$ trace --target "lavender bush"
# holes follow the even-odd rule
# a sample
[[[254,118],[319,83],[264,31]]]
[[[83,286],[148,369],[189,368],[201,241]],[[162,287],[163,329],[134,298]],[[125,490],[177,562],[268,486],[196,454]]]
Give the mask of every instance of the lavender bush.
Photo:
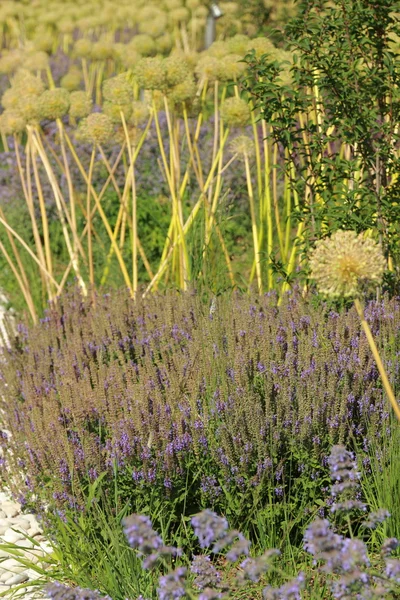
[[[192,517],[191,523],[202,553],[185,558],[178,548],[165,545],[162,538],[153,528],[150,518],[143,515],[133,514],[123,519],[124,532],[130,547],[134,549],[142,563],[143,570],[154,572],[154,581],[150,596],[157,594],[158,600],[175,600],[182,598],[209,600],[228,598],[238,592],[249,598],[259,597],[260,586],[263,600],[299,600],[307,598],[330,600],[397,598],[400,591],[400,560],[393,555],[399,546],[398,539],[387,539],[381,544],[379,556],[369,553],[366,543],[352,532],[353,519],[349,518],[347,535],[339,533],[328,519],[317,518],[307,527],[304,537],[304,548],[313,559],[313,563],[295,576],[287,572],[278,549],[263,549],[263,554],[250,558],[250,543],[240,532],[230,529],[227,520],[208,509]],[[331,495],[335,498],[344,494],[348,498],[356,495],[359,476],[353,455],[344,446],[335,445],[328,459],[332,483]],[[110,596],[102,596],[100,592],[53,583],[46,587],[47,596],[55,600],[109,600]],[[378,514],[369,513],[367,527],[376,527],[391,515],[382,509]],[[364,506],[351,506],[347,503],[333,506],[332,511],[345,510],[349,515],[356,509],[366,510]],[[178,563],[171,568],[170,557],[178,557]],[[223,557],[226,563],[217,560],[219,555]],[[227,578],[229,564],[233,570]],[[137,599],[144,600],[141,594]]]
[[[73,290],[47,311],[39,326],[30,328],[20,324],[16,340],[5,350],[0,371],[0,386],[5,427],[12,436],[1,435],[5,462],[15,476],[7,482],[25,503],[38,493],[40,499],[82,510],[85,486],[104,472],[111,489],[117,480],[120,498],[138,512],[147,506],[163,506],[171,522],[180,522],[180,514],[190,514],[209,506],[226,513],[234,526],[239,522],[244,533],[252,532],[258,515],[266,527],[277,517],[288,524],[283,537],[298,535],[297,520],[305,525],[320,508],[327,476],[324,468],[330,446],[352,438],[368,451],[368,442],[390,432],[390,421],[375,365],[353,309],[339,314],[324,304],[316,307],[304,302],[298,293],[289,294],[278,309],[275,295],[259,297],[236,295],[204,304],[198,294],[166,294],[132,302],[124,291],[95,297],[95,305]],[[400,303],[395,299],[369,303],[365,313],[378,341],[394,386],[399,386],[398,350]],[[297,515],[292,523],[287,515]]]

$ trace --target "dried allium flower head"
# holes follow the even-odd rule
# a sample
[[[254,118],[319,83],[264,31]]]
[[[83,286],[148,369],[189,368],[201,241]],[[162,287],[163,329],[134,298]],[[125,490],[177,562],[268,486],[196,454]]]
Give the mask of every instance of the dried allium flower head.
[[[138,34],[131,40],[128,46],[132,49],[136,51],[143,56],[149,56],[155,53],[155,43],[153,39],[150,35],[146,34]]]
[[[68,91],[62,88],[56,88],[51,90],[47,90],[39,97],[40,113],[40,117],[52,120],[63,118],[62,117],[67,114],[70,106],[70,95]]]
[[[180,83],[169,90],[168,96],[174,103],[178,104],[186,102],[191,101],[195,98],[197,89],[196,86],[195,81],[192,75],[189,75],[185,80]]]
[[[382,277],[385,269],[385,260],[380,246],[373,240],[356,234],[356,232],[339,230],[329,238],[318,241],[310,256],[311,277],[316,281],[319,292],[332,297],[353,297],[358,295],[361,284],[378,284],[382,281]]]
[[[157,90],[164,89],[166,85],[166,71],[164,61],[161,57],[156,57],[152,58],[146,57],[148,58],[142,58],[137,64],[134,70],[135,77],[139,85],[145,89],[152,90]]]
[[[12,50],[7,52],[2,50],[3,54],[0,58],[0,74],[6,74],[8,75],[14,72],[21,66],[23,58],[23,53],[19,50]]]
[[[132,113],[130,118],[130,122],[135,126],[145,123],[148,119],[150,113],[148,105],[145,102],[138,100],[132,102],[131,107],[132,105]]]
[[[100,40],[92,44],[91,51],[90,55],[93,60],[103,61],[113,57],[114,48],[113,47],[113,42],[106,40]]]
[[[29,94],[40,96],[43,92],[45,88],[43,81],[38,77],[32,74],[28,71],[24,69],[19,69],[15,75],[12,81],[12,86],[16,89],[20,91],[22,95]]]
[[[77,40],[74,46],[73,51],[73,55],[80,58],[86,58],[90,57],[92,48],[92,43],[89,39],[85,38],[80,38],[82,39]]]
[[[75,91],[70,93],[70,105],[69,114],[74,118],[82,118],[87,117],[90,113],[92,109],[92,100],[88,94],[84,91]]]
[[[175,9],[171,11],[170,12],[168,16],[169,16],[169,20],[174,24],[178,24],[183,23],[188,21],[190,17],[190,12],[186,7],[182,6],[180,7]]]
[[[40,98],[35,95],[29,94],[22,97],[19,103],[17,108],[21,115],[28,124],[37,123],[42,117]]]
[[[1,99],[1,103],[4,108],[7,109],[17,108],[21,98],[21,94],[20,90],[12,86],[5,91]]]
[[[230,126],[245,126],[249,122],[250,118],[250,108],[248,104],[243,98],[232,97],[227,99],[222,103],[221,108],[221,115],[226,124]]]
[[[132,108],[131,104],[117,104],[110,102],[106,100],[103,104],[103,110],[104,114],[108,115],[114,123],[121,123],[121,111],[123,115],[126,122],[130,119],[132,112]]]
[[[186,7],[193,11],[194,9],[198,8],[201,4],[201,0],[186,0]]]
[[[241,34],[236,34],[236,35],[228,39],[226,43],[230,53],[234,54],[239,55],[243,58],[248,51],[249,39],[247,35]]]
[[[102,113],[92,113],[80,123],[79,132],[81,138],[87,141],[89,141],[95,144],[103,144],[110,140],[113,134],[113,124],[111,118]]]
[[[230,54],[223,57],[220,62],[220,75],[221,81],[225,81],[236,80],[244,73],[247,68],[245,63],[241,62],[243,57],[237,54]]]
[[[45,70],[49,65],[49,57],[46,52],[42,51],[36,51],[27,55],[23,62],[24,68],[30,71],[36,71]]]
[[[229,147],[232,154],[238,154],[243,157],[245,156],[249,157],[255,154],[255,147],[254,140],[250,137],[245,135],[241,135],[234,138],[231,142]]]
[[[249,40],[247,46],[247,52],[248,52],[254,49],[257,58],[261,57],[262,55],[271,53],[275,50],[275,46],[273,44],[268,38],[264,37],[260,37],[253,39]]]
[[[199,59],[195,69],[196,74],[200,80],[207,80],[210,82],[212,82],[219,79],[220,75],[220,61],[215,57],[203,54]]]
[[[82,79],[82,73],[78,67],[72,66],[68,72],[61,78],[60,82],[60,86],[70,91],[79,90]]]
[[[165,32],[155,40],[155,48],[157,53],[166,54],[170,52],[174,43],[172,35],[168,32]]]
[[[230,52],[229,47],[226,41],[218,40],[212,43],[206,51],[207,55],[220,59],[227,55]]]
[[[167,84],[171,86],[177,85],[181,83],[186,79],[189,74],[190,70],[188,63],[185,61],[184,56],[174,54],[164,59],[164,64],[166,71],[166,76]]]
[[[161,35],[162,35],[166,28],[167,24],[167,16],[165,12],[160,10],[153,6],[145,6],[140,12],[138,26],[140,34],[146,34],[154,38],[156,38]],[[146,18],[141,15],[144,14]]]
[[[26,125],[26,121],[18,110],[12,109],[7,108],[0,116],[0,130],[6,135],[13,135],[24,131]]]
[[[127,79],[126,74],[121,74],[106,80],[103,84],[103,95],[104,99],[114,104],[119,105],[123,105],[130,104],[133,99],[133,91],[131,85]]]
[[[141,56],[139,52],[133,48],[127,45],[121,55],[121,61],[123,65],[127,69],[133,69],[141,58]]]

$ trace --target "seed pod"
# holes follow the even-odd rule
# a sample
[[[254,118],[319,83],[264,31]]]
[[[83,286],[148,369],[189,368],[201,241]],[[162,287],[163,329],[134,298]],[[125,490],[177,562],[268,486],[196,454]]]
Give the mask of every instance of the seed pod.
[[[248,36],[241,34],[236,34],[236,35],[227,40],[226,43],[230,53],[234,54],[239,55],[243,58],[247,53],[250,40],[249,40]]]
[[[245,156],[250,157],[254,155],[255,151],[255,145],[254,141],[251,137],[244,135],[240,135],[233,139],[230,144],[229,149],[232,154],[239,154],[240,157],[244,158]]]
[[[34,95],[38,96],[43,93],[45,87],[41,79],[32,74],[28,71],[24,69],[19,69],[12,80],[12,84],[15,89],[19,90],[21,94]]]
[[[52,120],[60,119],[67,114],[70,106],[70,96],[68,91],[62,88],[55,88],[57,89],[47,90],[41,95],[39,99],[41,118]]]
[[[66,89],[71,92],[71,91],[78,90],[81,84],[82,78],[82,74],[80,70],[76,66],[72,66],[68,72],[62,77],[60,82],[60,86]]]
[[[126,105],[131,103],[133,99],[133,92],[131,84],[127,80],[126,74],[122,74],[106,80],[103,84],[103,95],[104,99],[116,105]]]
[[[27,55],[24,61],[24,68],[30,71],[35,71],[46,70],[49,65],[49,58],[46,52],[42,51],[38,51]]]
[[[155,40],[155,48],[157,53],[166,54],[170,52],[172,48],[173,44],[173,39],[170,33],[166,32],[164,34],[159,37]]]
[[[12,135],[17,134],[25,130],[26,123],[24,119],[19,111],[14,109],[6,109],[0,116],[0,130],[6,135]]]
[[[27,94],[21,100],[18,105],[18,110],[21,115],[28,124],[36,124],[43,118],[42,113],[40,100],[40,96],[32,95]]]
[[[168,93],[168,97],[176,104],[183,103],[194,100],[197,90],[195,81],[193,76],[189,75],[184,81],[171,88]]]
[[[106,100],[103,104],[103,110],[105,115],[109,116],[113,123],[121,123],[121,112],[122,112],[126,122],[131,116],[132,112],[132,108],[131,104],[120,104],[120,105],[110,102]]]
[[[190,12],[187,8],[182,6],[173,10],[169,13],[169,17],[170,21],[174,24],[178,24],[183,23],[188,21],[190,17]]]
[[[134,75],[139,85],[145,89],[152,90],[158,90],[165,89],[166,85],[166,70],[164,60],[159,57],[152,58],[148,57],[146,58],[142,58],[137,64],[134,70]]]
[[[246,63],[242,62],[243,58],[241,55],[230,54],[221,59],[220,64],[220,81],[235,81],[245,72],[247,67]]]
[[[113,125],[111,119],[106,115],[102,113],[91,113],[87,118],[81,121],[79,129],[82,139],[89,141],[95,144],[103,144],[111,140],[113,133]]]
[[[70,105],[69,114],[74,118],[80,118],[87,117],[90,113],[92,109],[92,100],[85,91],[75,91],[70,94]]]
[[[155,43],[152,37],[146,34],[138,34],[131,40],[128,46],[143,56],[149,56],[155,53]]]
[[[17,107],[19,103],[21,98],[21,91],[13,86],[7,89],[4,93],[2,97],[1,102],[2,106],[6,109],[12,109]]]
[[[228,44],[224,41],[222,41],[218,40],[218,41],[213,42],[210,47],[206,50],[206,54],[214,57],[220,59],[229,54],[229,48]]]
[[[275,50],[275,46],[273,44],[269,39],[265,37],[260,37],[262,38],[257,38],[249,40],[247,48],[247,53],[254,49],[257,58],[259,58],[265,54],[269,54]]]
[[[113,46],[112,42],[105,40],[100,40],[92,45],[90,57],[94,60],[102,61],[113,57]]]
[[[22,53],[18,50],[13,50],[8,52],[4,52],[0,59],[0,74],[5,74],[9,75],[16,71],[20,67],[22,63],[23,57]]]
[[[166,80],[167,84],[171,86],[175,86],[183,82],[188,76],[190,71],[189,66],[185,60],[183,56],[177,55],[172,55],[164,59],[164,65],[166,72]]]
[[[91,55],[92,47],[92,43],[89,39],[83,38],[78,40],[77,40],[74,46],[73,51],[73,56],[81,58],[89,58]]]
[[[210,82],[214,82],[214,81],[219,79],[220,71],[219,59],[208,55],[203,54],[199,59],[195,69],[195,72],[198,77],[200,81],[206,79]]]
[[[227,125],[232,126],[244,126],[249,123],[250,117],[250,108],[247,102],[240,98],[232,97],[227,99],[222,103],[221,108],[221,116]]]
[[[132,102],[132,113],[130,118],[130,122],[135,126],[142,124],[148,120],[150,112],[149,108],[145,102],[137,100]]]

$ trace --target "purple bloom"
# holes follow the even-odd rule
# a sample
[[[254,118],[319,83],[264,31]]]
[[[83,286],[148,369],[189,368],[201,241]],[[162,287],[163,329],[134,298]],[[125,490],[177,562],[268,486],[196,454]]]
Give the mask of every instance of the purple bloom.
[[[159,600],[178,600],[185,596],[185,578],[187,569],[183,567],[178,567],[178,568],[159,578],[159,587],[157,590]]]
[[[388,558],[385,561],[386,564],[385,573],[388,578],[389,579],[397,584],[400,584],[400,559]]]
[[[280,554],[280,550],[272,549],[266,551],[262,556],[254,558],[248,558],[243,561],[240,566],[242,569],[241,578],[244,580],[249,580],[253,582],[258,582],[262,575],[268,571],[271,565],[271,560]]]
[[[137,549],[144,554],[151,554],[154,550],[159,551],[164,544],[160,536],[153,530],[151,521],[148,516],[133,514],[123,519],[124,532],[131,547]]]
[[[371,512],[368,516],[367,520],[362,523],[362,526],[366,528],[375,529],[378,525],[378,524],[382,523],[391,516],[389,512],[385,509],[379,509],[375,512]]]
[[[296,578],[284,584],[278,588],[274,588],[267,586],[263,591],[263,600],[301,600],[301,592],[304,588],[305,582],[305,575],[301,572]]]
[[[111,600],[109,596],[102,596],[99,592],[88,589],[78,588],[80,587],[73,588],[57,582],[53,582],[45,586],[45,590],[47,597],[53,600]]]
[[[381,550],[381,554],[384,556],[389,556],[392,552],[398,548],[400,544],[398,539],[396,538],[388,538],[382,543]]]
[[[195,587],[200,590],[204,590],[205,588],[216,587],[221,583],[221,574],[214,566],[208,556],[199,555],[193,557],[192,563],[190,569],[196,576],[194,582]]]
[[[195,516],[191,519],[191,523],[194,529],[195,536],[199,539],[200,545],[203,549],[204,548],[212,544],[211,543],[220,538],[228,531],[228,523],[226,519],[217,515],[217,514],[210,510],[206,509]]]

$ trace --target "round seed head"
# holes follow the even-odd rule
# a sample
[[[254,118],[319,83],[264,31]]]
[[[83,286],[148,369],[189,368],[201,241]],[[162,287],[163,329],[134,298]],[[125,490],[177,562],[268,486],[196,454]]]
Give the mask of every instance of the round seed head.
[[[169,13],[169,18],[172,24],[178,24],[186,22],[190,19],[190,12],[187,8],[182,6],[177,8],[173,10]]]
[[[8,52],[4,52],[0,59],[0,74],[5,74],[9,75],[16,71],[20,67],[22,63],[23,58],[22,57],[22,53],[18,50],[13,50]]]
[[[182,0],[164,0],[164,5],[166,9],[170,11],[178,8],[182,7]]]
[[[244,135],[240,135],[233,139],[230,144],[230,150],[232,154],[238,154],[241,158],[247,157],[252,157],[255,153],[255,145],[254,141],[251,137]]]
[[[74,118],[82,118],[87,117],[90,113],[92,109],[92,100],[85,91],[73,91],[70,95],[70,105],[69,114]]]
[[[82,39],[77,40],[74,46],[73,51],[73,56],[81,58],[87,58],[91,56],[92,44],[91,40],[84,38],[80,38]]]
[[[189,102],[193,101],[195,98],[197,89],[195,81],[192,75],[189,75],[184,81],[178,84],[172,88],[169,92],[169,96],[172,101],[177,104]]]
[[[57,27],[60,32],[61,33],[66,34],[71,33],[73,32],[75,28],[75,24],[73,20],[68,18],[64,18],[66,19],[62,19],[57,23]]]
[[[201,6],[201,0],[186,0],[186,7],[193,11],[194,10],[200,6]]]
[[[6,109],[12,109],[17,107],[19,103],[21,98],[21,94],[20,90],[16,89],[15,87],[11,87],[6,90],[3,95],[1,101],[2,106]]]
[[[380,244],[369,238],[364,238],[362,234],[358,235],[353,231],[338,230],[329,238],[317,241],[314,249],[310,255],[311,276],[315,281],[320,292],[330,297],[354,297],[358,295],[362,285],[369,284],[380,285],[385,268],[385,260]]]
[[[207,55],[212,56],[218,59],[220,59],[229,54],[229,47],[227,43],[228,42],[217,40],[219,41],[214,41],[206,51]]]
[[[22,94],[31,95],[36,95],[38,96],[43,93],[45,87],[41,79],[32,74],[28,71],[24,69],[17,70],[17,72],[12,81],[13,87],[17,90]]]
[[[199,6],[193,10],[193,16],[200,19],[207,19],[208,13],[208,9],[206,6],[202,5]]]
[[[103,144],[111,140],[113,133],[113,124],[109,116],[102,113],[91,113],[87,118],[81,121],[79,128],[80,137],[84,140],[96,144]]]
[[[147,106],[152,109],[153,107],[153,102],[154,102],[156,110],[159,111],[164,109],[164,97],[163,93],[159,90],[145,90],[144,95],[144,102],[147,103]]]
[[[144,34],[139,34],[134,37],[130,42],[128,46],[143,56],[152,56],[155,52],[155,41],[150,35],[142,33]]]
[[[140,60],[141,56],[136,50],[128,46],[127,46],[122,54],[121,59],[121,61],[123,65],[126,69],[134,69],[139,60]]]
[[[133,99],[133,92],[131,84],[127,81],[126,74],[122,74],[106,80],[103,84],[103,95],[104,99],[108,101],[117,105],[125,105],[130,104]]]
[[[249,40],[248,36],[241,34],[237,34],[226,41],[226,43],[230,53],[237,55],[239,55],[243,58],[247,54],[248,50]]]
[[[31,71],[36,71],[45,70],[49,65],[49,58],[46,52],[42,51],[37,51],[27,55],[24,61],[24,68]]]
[[[234,16],[238,13],[239,9],[240,8],[238,3],[236,2],[224,2],[222,3],[221,4],[221,9],[224,15],[230,16]]]
[[[183,82],[188,76],[190,71],[188,63],[185,61],[183,56],[177,55],[172,55],[164,59],[164,65],[166,72],[166,81],[169,86],[175,86]]]
[[[164,34],[159,37],[155,40],[155,48],[157,53],[166,54],[170,52],[172,48],[173,44],[173,39],[170,33],[166,32]]]
[[[70,91],[78,90],[80,86],[82,79],[82,74],[80,70],[76,66],[72,66],[68,72],[61,78],[60,85],[64,88]]]
[[[102,40],[97,42],[93,43],[91,50],[91,58],[94,60],[102,61],[113,57],[113,43],[106,40]]]
[[[67,114],[70,106],[70,95],[68,91],[62,88],[56,88],[51,90],[47,90],[40,96],[39,101],[41,117],[46,119],[53,120],[59,119]]]
[[[242,55],[230,54],[221,59],[220,64],[220,77],[221,81],[225,81],[236,80],[240,78],[247,68],[246,63],[242,62]]]
[[[51,53],[55,42],[55,39],[51,31],[46,30],[37,32],[37,29],[33,40],[35,49],[39,51],[43,51],[47,53]]]
[[[41,105],[40,100],[40,96],[29,94],[22,98],[18,105],[18,111],[24,119],[26,123],[30,124],[32,123],[34,124],[39,122],[42,117]]]
[[[6,135],[12,135],[17,134],[24,131],[26,124],[25,120],[19,111],[14,109],[6,109],[0,116],[0,130]]]
[[[147,57],[141,59],[137,64],[134,70],[134,75],[139,85],[145,89],[154,90],[158,90],[165,89],[166,85],[166,72],[165,63],[163,59],[159,57]]]
[[[220,73],[220,67],[219,60],[214,57],[206,55],[202,55],[199,59],[195,69],[195,72],[200,81],[207,79],[209,82],[213,82],[219,79]]]
[[[259,58],[265,54],[269,54],[275,50],[273,43],[267,38],[263,37],[259,37],[248,41],[247,52],[249,52],[254,49],[257,58]]]
[[[227,99],[222,103],[221,108],[221,115],[226,124],[230,126],[244,126],[249,123],[250,117],[250,108],[247,102],[241,98],[232,97]]]
[[[130,119],[130,122],[136,127],[144,123],[148,120],[150,112],[147,104],[142,101],[137,100],[132,102],[132,111]]]
[[[156,38],[162,34],[165,30],[167,26],[167,16],[165,12],[157,9],[151,6],[143,8],[141,12],[148,14],[147,18],[142,17],[139,19],[139,23],[138,27],[141,34],[146,34],[152,37],[152,38]],[[154,13],[151,16],[150,13]]]
[[[121,121],[121,112],[122,112],[126,122],[131,116],[132,112],[132,108],[131,104],[116,104],[112,102],[106,100],[103,104],[103,108],[104,114],[109,116],[113,123],[119,124]]]

